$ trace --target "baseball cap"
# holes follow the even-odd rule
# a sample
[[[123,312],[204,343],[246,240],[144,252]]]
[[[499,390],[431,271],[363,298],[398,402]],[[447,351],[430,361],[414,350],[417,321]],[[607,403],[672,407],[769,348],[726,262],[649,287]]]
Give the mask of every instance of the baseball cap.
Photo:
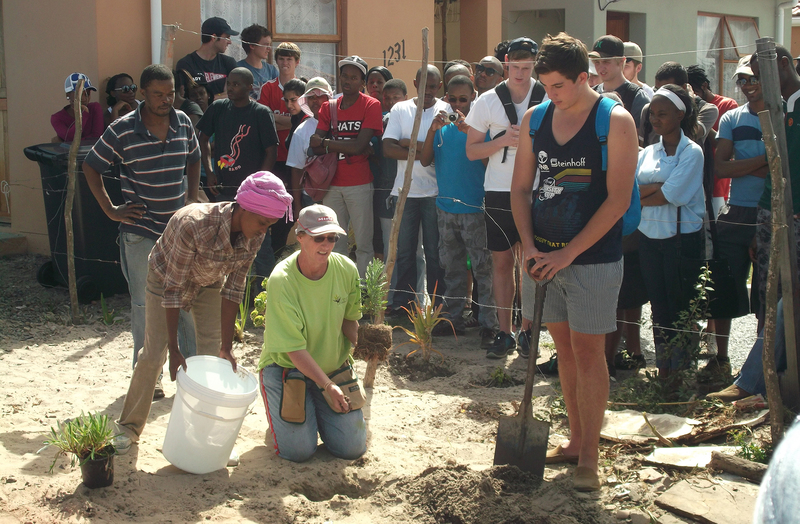
[[[538,44],[533,40],[527,37],[520,37],[509,42],[507,50],[507,54],[520,50],[528,51],[535,55],[538,51]]]
[[[494,70],[498,73],[503,74],[503,67],[501,62],[494,56],[488,55],[490,56],[486,56],[478,62],[473,63],[475,66],[479,65],[486,68],[490,68]]]
[[[606,58],[621,57],[625,56],[624,42],[616,36],[610,35],[604,35],[597,40],[594,44],[592,50],[598,53],[601,58]]]
[[[88,77],[84,74],[75,72],[68,76],[65,80],[64,88],[66,93],[73,92],[77,87],[79,80],[82,79],[84,80],[84,90],[98,91],[91,83]]]
[[[643,62],[643,55],[641,49],[639,45],[633,42],[624,42],[624,56],[628,59],[633,60],[639,63]]]
[[[343,59],[338,62],[338,68],[341,70],[342,67],[346,65],[351,65],[356,67],[361,70],[365,77],[366,77],[368,66],[367,62],[357,55],[353,55],[347,57]]]
[[[328,233],[335,233],[345,235],[346,233],[339,225],[336,214],[332,208],[319,204],[315,204],[302,209],[297,220],[298,226],[298,232],[302,231],[310,235],[315,236]]]
[[[223,34],[227,34],[232,36],[239,35],[239,32],[232,29],[226,20],[220,17],[212,17],[205,20],[202,25],[201,32],[206,35],[215,35],[219,36]]]
[[[737,65],[737,68],[731,78],[736,78],[740,74],[744,74],[750,76],[754,76],[753,72],[750,65],[750,61],[751,55],[746,55],[741,57]]]

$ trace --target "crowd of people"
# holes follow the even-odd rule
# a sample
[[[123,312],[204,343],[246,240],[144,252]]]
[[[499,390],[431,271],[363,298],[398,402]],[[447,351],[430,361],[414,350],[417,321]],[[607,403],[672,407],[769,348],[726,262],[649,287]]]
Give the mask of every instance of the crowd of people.
[[[83,78],[83,138],[98,139],[83,166],[88,183],[108,217],[120,222],[122,268],[131,290],[134,374],[120,421],[135,441],[142,432],[152,399],[163,395],[158,373],[169,356],[171,378],[189,355],[214,353],[235,363],[231,345],[233,324],[249,273],[269,280],[265,340],[259,371],[276,454],[299,462],[314,454],[317,433],[335,456],[358,457],[366,450],[364,420],[332,378],[346,372],[359,318],[359,283],[370,260],[387,256],[389,235],[412,144],[416,149],[407,201],[400,219],[396,265],[386,317],[405,315],[404,307],[426,292],[453,324],[439,324],[434,336],[461,335],[476,327],[487,358],[538,357],[538,348],[530,348],[533,296],[549,285],[543,320],[555,342],[557,357],[547,364],[560,375],[570,426],[570,440],[547,452],[549,462],[576,461],[575,489],[598,490],[598,442],[610,381],[616,370],[645,368],[639,329],[643,304],[651,303],[658,375],[667,390],[677,388],[682,372],[694,364],[688,344],[679,341],[681,313],[695,297],[697,268],[685,263],[713,257],[727,262],[733,279],[735,307],[708,322],[718,350],[699,375],[729,377],[728,339],[732,319],[755,311],[762,325],[770,238],[770,182],[757,112],[764,108],[756,56],[742,56],[733,76],[747,103],[743,105],[713,92],[704,68],[666,61],[657,71],[653,88],[638,80],[644,58],[638,45],[607,34],[588,47],[566,33],[546,37],[541,46],[527,36],[499,43],[494,54],[473,63],[457,60],[417,71],[412,91],[383,66],[372,67],[356,54],[339,60],[335,90],[324,77],[298,78],[299,46],[282,41],[271,55],[272,35],[256,24],[240,33],[247,57],[238,63],[223,53],[237,32],[219,17],[204,21],[200,48],[178,61],[175,72],[160,64],[146,67],[137,86],[129,74],[118,74],[106,81],[107,111],[89,98],[96,89],[85,75],[73,73],[64,82],[68,105],[52,117],[58,141],[71,141],[74,135],[74,92]],[[787,104],[791,179],[800,178],[800,138],[793,121],[800,80],[789,52],[777,47],[782,92]],[[738,382],[715,395],[729,401],[763,391],[759,358],[749,358]],[[336,171],[319,198],[304,188],[307,164],[333,152]],[[126,203],[115,207],[102,186],[102,172],[117,164]],[[304,384],[294,407],[305,406],[299,421],[286,402],[298,376]],[[423,100],[417,144],[410,142],[418,105],[414,93]],[[284,258],[286,242],[299,244],[299,251]],[[627,350],[617,354],[623,336]]]

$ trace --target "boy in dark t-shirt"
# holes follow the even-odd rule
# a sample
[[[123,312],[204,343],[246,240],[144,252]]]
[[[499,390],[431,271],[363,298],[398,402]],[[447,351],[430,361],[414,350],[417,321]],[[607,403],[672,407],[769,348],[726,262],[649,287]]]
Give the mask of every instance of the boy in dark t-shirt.
[[[511,207],[523,246],[524,266],[533,280],[549,282],[543,318],[554,340],[559,359],[559,374],[570,423],[570,440],[547,452],[547,462],[577,461],[573,486],[580,491],[599,491],[598,458],[599,437],[609,390],[604,351],[605,334],[616,330],[615,309],[607,305],[616,303],[622,278],[621,218],[629,206],[638,154],[636,130],[632,117],[621,107],[615,107],[611,115],[607,144],[607,170],[603,171],[600,145],[595,130],[595,117],[601,97],[588,86],[588,54],[582,42],[564,33],[545,39],[537,57],[534,68],[551,101],[533,141],[530,135],[531,110],[527,111],[520,127],[519,140],[511,187]]]
[[[236,66],[236,61],[231,57],[224,54],[230,43],[230,36],[240,34],[233,30],[223,18],[214,17],[204,20],[201,31],[201,48],[181,58],[176,65],[176,70],[187,70],[197,83],[207,84],[207,89],[212,98],[226,89],[226,77]]]

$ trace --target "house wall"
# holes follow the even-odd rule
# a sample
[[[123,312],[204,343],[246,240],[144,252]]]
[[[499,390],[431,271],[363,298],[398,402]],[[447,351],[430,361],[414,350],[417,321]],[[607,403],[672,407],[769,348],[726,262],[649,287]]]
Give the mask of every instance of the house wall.
[[[766,0],[762,2],[754,2],[750,0],[704,0],[701,4],[694,0],[673,0],[669,2],[655,2],[651,0],[627,0],[610,4],[606,10],[630,13],[630,38],[639,44],[644,54],[659,55],[645,57],[642,77],[649,85],[653,83],[656,70],[663,62],[672,60],[687,64],[695,63],[697,36],[697,11],[757,18],[760,36],[774,36],[777,32],[775,28],[775,7],[781,0]],[[537,32],[540,37],[547,32],[554,33],[562,29],[589,45],[606,31],[606,11],[600,11],[596,0],[583,0],[565,3],[561,0],[537,0],[534,5],[528,0],[504,0],[503,5],[503,38],[508,39],[521,36],[521,31]],[[563,9],[565,14],[563,24],[555,18],[549,27],[546,20],[533,20],[532,13],[534,8],[540,10]],[[785,30],[786,45],[790,45],[791,17],[787,10]],[[529,34],[540,44],[536,36]],[[520,15],[526,11],[532,14]]]

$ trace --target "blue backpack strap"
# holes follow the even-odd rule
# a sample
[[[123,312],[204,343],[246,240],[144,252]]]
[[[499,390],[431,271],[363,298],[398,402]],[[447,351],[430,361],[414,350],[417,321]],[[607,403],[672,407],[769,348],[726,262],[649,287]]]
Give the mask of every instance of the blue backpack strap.
[[[532,148],[535,134],[538,130],[550,105],[550,100],[547,100],[537,105],[536,105],[531,115],[529,122],[529,127],[530,129],[529,134],[531,138],[532,144]]]
[[[620,105],[619,102],[607,97],[601,97],[595,121],[595,129],[598,140],[600,142],[602,155],[602,167],[603,171],[607,171],[607,148],[608,136],[610,129],[610,120],[611,114],[615,106]]]
[[[607,168],[608,149],[607,145],[610,128],[610,118],[613,110],[619,103],[607,97],[602,97],[600,103],[596,117],[595,128],[598,140],[600,142],[602,154],[602,168],[605,172]],[[640,223],[641,219],[641,214],[640,193],[637,180],[634,180],[630,204],[622,219],[623,223],[623,236],[627,236],[635,231]]]

